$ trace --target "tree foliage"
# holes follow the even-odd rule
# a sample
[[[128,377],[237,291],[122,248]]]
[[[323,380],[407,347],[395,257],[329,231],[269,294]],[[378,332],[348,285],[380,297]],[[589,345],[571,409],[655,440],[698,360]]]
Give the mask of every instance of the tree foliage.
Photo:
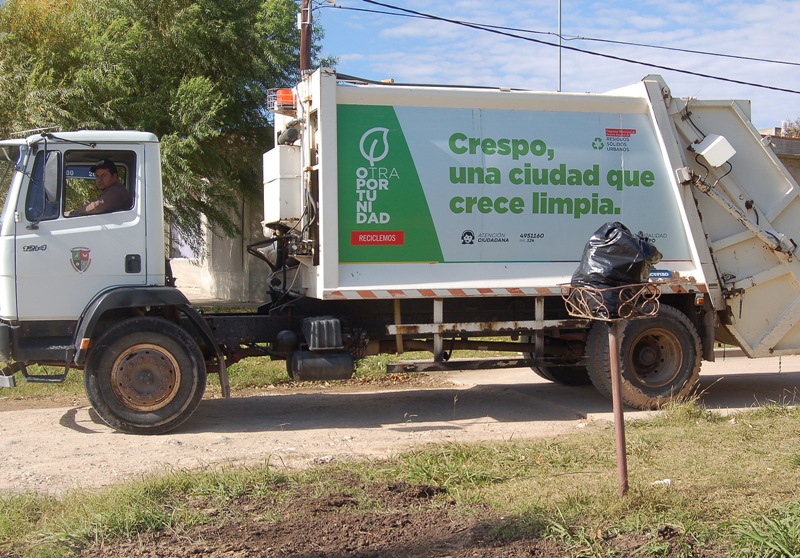
[[[785,137],[796,138],[800,138],[800,116],[796,120],[788,120],[784,122],[782,133]]]
[[[260,154],[271,146],[272,135],[265,108],[268,89],[294,84],[298,76],[299,36],[296,26],[298,6],[294,0],[7,0],[0,5],[0,135],[43,126],[57,126],[63,129],[135,129],[153,132],[161,138],[162,170],[168,218],[184,236],[198,240],[200,214],[229,234],[237,232],[229,212],[241,194],[253,196],[260,186]]]

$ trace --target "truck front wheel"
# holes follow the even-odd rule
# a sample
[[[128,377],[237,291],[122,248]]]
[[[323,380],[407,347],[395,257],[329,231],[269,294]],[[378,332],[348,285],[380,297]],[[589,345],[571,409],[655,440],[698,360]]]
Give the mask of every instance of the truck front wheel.
[[[159,318],[139,317],[119,322],[102,335],[91,349],[85,366],[84,377],[86,391],[93,408],[108,425],[121,432],[140,434],[159,434],[174,429],[190,417],[202,398],[206,383],[206,371],[203,357],[194,339],[174,323]]]
[[[700,338],[695,327],[681,311],[662,304],[657,317],[630,321],[625,324],[620,343],[621,389],[622,401],[629,406],[640,409],[657,409],[669,402],[684,399],[691,393],[698,381],[701,362]],[[587,339],[588,371],[592,382],[601,394],[611,397],[611,377],[608,347],[608,331],[606,323],[597,322],[593,326]]]

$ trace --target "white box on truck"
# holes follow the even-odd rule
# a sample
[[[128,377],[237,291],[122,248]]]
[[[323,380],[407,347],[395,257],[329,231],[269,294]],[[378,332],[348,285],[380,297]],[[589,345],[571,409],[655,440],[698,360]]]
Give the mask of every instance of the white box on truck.
[[[337,83],[335,76],[321,71],[299,85],[299,99],[311,99],[309,114],[304,114],[301,102],[299,117],[314,123],[305,133],[319,138],[318,148],[305,157],[317,161],[314,171],[319,192],[320,256],[324,268],[303,287],[308,295],[320,298],[371,296],[479,296],[558,291],[576,269],[588,236],[605,222],[619,221],[653,239],[665,257],[658,270],[662,277],[687,278],[687,283],[702,285],[706,282],[698,251],[691,236],[675,173],[666,158],[644,85],[638,84],[638,96],[547,93],[440,87],[358,86]]]

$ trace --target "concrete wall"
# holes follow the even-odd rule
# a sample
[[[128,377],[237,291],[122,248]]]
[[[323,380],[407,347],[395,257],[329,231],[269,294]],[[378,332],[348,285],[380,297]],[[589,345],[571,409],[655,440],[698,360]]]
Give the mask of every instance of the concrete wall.
[[[770,139],[773,148],[780,159],[798,183],[800,183],[800,138],[788,138],[771,136]]]
[[[176,278],[177,286],[193,301],[244,303],[257,303],[266,301],[267,281],[269,268],[261,261],[247,253],[246,246],[263,239],[261,226],[262,212],[260,207],[241,204],[236,220],[244,233],[243,237],[229,238],[216,233],[208,227],[204,227],[206,251],[205,258],[171,258],[172,273]]]

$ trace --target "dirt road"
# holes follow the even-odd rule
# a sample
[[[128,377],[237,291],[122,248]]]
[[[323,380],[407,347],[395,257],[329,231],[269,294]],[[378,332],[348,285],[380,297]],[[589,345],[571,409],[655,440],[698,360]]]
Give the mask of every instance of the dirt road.
[[[503,371],[447,372],[430,388],[423,382],[380,391],[332,390],[321,385],[311,393],[287,393],[278,389],[247,397],[204,400],[192,418],[178,430],[162,436],[133,436],[116,433],[104,425],[85,403],[54,408],[17,409],[0,412],[0,451],[3,467],[0,476],[0,490],[28,490],[59,492],[74,487],[90,488],[111,484],[148,473],[229,463],[268,463],[280,467],[354,458],[388,456],[424,443],[485,440],[504,440],[557,435],[580,428],[602,428],[611,417],[610,403],[590,387],[564,387],[541,380],[525,368]],[[704,403],[710,408],[739,409],[770,401],[792,403],[800,387],[800,357],[751,360],[736,358],[705,364],[702,385]]]

